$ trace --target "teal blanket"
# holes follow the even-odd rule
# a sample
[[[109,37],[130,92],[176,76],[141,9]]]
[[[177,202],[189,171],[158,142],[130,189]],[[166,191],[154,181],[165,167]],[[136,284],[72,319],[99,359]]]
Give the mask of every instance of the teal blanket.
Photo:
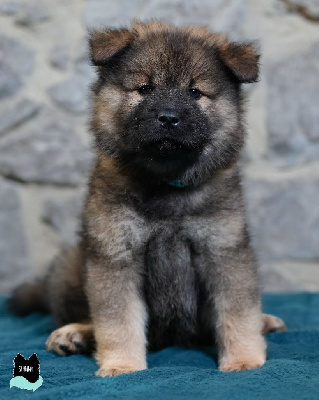
[[[209,348],[188,350],[174,346],[148,355],[149,370],[111,378],[99,378],[94,376],[94,372],[97,368],[93,359],[80,355],[61,357],[44,349],[45,340],[54,327],[51,317],[35,314],[22,318],[14,317],[3,309],[3,299],[0,306],[0,399],[18,399],[23,398],[53,400],[68,398],[85,399],[125,399],[148,400],[182,399],[186,400],[219,399],[227,400],[274,399],[278,400],[295,399],[319,399],[319,294],[301,293],[299,294],[265,295],[263,299],[264,312],[275,314],[284,319],[290,330],[286,332],[269,334],[267,338],[268,346],[268,355],[266,364],[259,370],[225,373],[217,370],[216,362],[212,357],[214,349]],[[40,372],[44,383],[34,392],[8,386],[12,376],[13,360],[18,352],[28,358],[35,352],[40,360]]]

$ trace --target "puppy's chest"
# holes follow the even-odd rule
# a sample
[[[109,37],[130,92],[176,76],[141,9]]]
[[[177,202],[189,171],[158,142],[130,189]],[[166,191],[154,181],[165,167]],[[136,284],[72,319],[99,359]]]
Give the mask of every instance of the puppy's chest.
[[[203,297],[203,293],[193,251],[193,245],[190,239],[180,227],[172,223],[157,229],[148,242],[145,253],[145,265],[146,269],[145,284],[145,293],[149,316],[149,342],[154,349],[175,344],[186,345],[193,342],[198,330],[198,310]]]
[[[195,214],[199,215],[205,213],[206,208],[213,208],[211,196],[208,201],[201,191],[189,191],[181,189],[174,190],[168,190],[161,193],[146,192],[142,197],[132,197],[131,199],[133,208],[141,215],[152,222],[166,219],[169,221],[173,219],[181,219]]]

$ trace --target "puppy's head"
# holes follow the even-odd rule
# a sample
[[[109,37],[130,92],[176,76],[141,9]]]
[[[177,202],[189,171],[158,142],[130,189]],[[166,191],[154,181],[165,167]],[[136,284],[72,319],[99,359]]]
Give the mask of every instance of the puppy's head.
[[[258,62],[259,56],[251,44],[228,43],[225,35],[211,33],[203,27],[192,27],[176,28],[165,23],[151,22],[149,23],[135,23],[131,29],[111,30],[93,33],[90,38],[91,56],[93,64],[98,67],[98,79],[93,88],[94,96],[94,107],[92,126],[98,149],[109,156],[117,158],[123,166],[161,181],[179,180],[189,183],[207,177],[215,171],[226,167],[236,159],[243,142],[243,132],[241,119],[240,83],[256,81],[258,74]]]

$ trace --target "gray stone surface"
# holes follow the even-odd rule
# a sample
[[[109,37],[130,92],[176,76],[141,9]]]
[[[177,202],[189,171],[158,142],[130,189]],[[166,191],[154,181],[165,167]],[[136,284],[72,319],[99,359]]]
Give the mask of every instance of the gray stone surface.
[[[4,34],[0,34],[0,100],[17,92],[24,82],[34,69],[35,56],[34,52],[14,39]]]
[[[78,63],[83,63],[90,64],[90,59],[88,39],[88,33],[82,40],[78,48],[78,53],[76,59]]]
[[[50,53],[49,60],[51,65],[56,68],[62,70],[67,70],[71,60],[70,52],[70,48],[66,46],[58,44],[53,47]]]
[[[60,107],[70,112],[79,113],[88,112],[90,107],[89,94],[90,86],[95,76],[94,68],[90,66],[87,62],[80,62],[73,76],[49,88],[48,93],[54,102]]]
[[[318,0],[288,0],[288,3],[295,7],[299,8],[299,10],[303,11],[308,16],[319,19],[319,4]]]
[[[19,1],[3,1],[0,5],[0,12],[5,15],[9,16],[17,14],[21,7],[21,2]]]
[[[246,197],[249,213],[249,217],[253,235],[253,243],[262,262],[275,259],[302,260],[319,260],[318,232],[319,228],[319,209],[318,205],[319,193],[319,179],[308,180],[302,179],[296,179],[292,181],[275,182],[257,181],[253,180],[246,183]]]
[[[286,4],[287,3],[282,0],[274,0],[270,1],[265,10],[265,14],[268,16],[274,16],[278,15],[283,16],[287,13],[288,9]]]
[[[318,291],[319,279],[318,269],[319,267],[318,263],[311,263],[303,261],[277,261],[279,262],[265,263],[260,269],[260,273],[262,289],[268,292],[275,292],[286,291],[290,292],[297,291]]]
[[[80,183],[89,169],[92,159],[91,153],[81,139],[72,128],[59,122],[51,122],[44,125],[36,124],[34,130],[4,137],[0,142],[0,172],[5,176],[25,182],[66,185],[76,185]]]
[[[145,0],[137,0],[133,2],[130,0],[126,0],[116,3],[111,0],[88,0],[84,15],[84,19],[86,26],[90,29],[100,29],[107,26],[125,26],[134,18],[143,20],[158,19],[179,25],[196,24],[209,26],[216,31],[221,30],[229,33],[230,37],[234,40],[244,36],[244,22],[246,15],[246,5],[244,0],[233,0],[232,2],[221,0],[203,0],[199,2],[195,0],[155,0],[151,1]]]
[[[193,0],[177,0],[173,1],[166,0],[162,1],[150,1],[141,14],[142,19],[151,19],[153,18],[162,19],[174,24],[181,25],[205,25],[215,31],[222,31],[227,33],[232,40],[240,39],[244,36],[244,32],[246,13],[246,3],[242,0],[235,0],[231,2],[220,0],[213,1],[209,0],[204,0],[200,2]]]
[[[40,104],[28,98],[24,98],[11,106],[6,108],[0,112],[0,136],[10,129],[14,128],[18,125],[35,116],[41,108]]]
[[[48,3],[42,0],[24,0],[21,4],[15,20],[16,23],[27,26],[32,26],[46,20],[50,17],[49,7]]]
[[[21,207],[21,202],[19,196],[19,191],[16,185],[6,182],[0,181],[0,267],[0,293],[7,293],[17,285],[28,279],[31,275],[31,268],[25,229],[23,221],[23,215]]]
[[[125,0],[115,2],[111,0],[88,0],[85,8],[84,17],[84,23],[88,29],[99,29],[108,26],[119,26],[126,25],[131,18],[141,17],[141,13],[143,9],[147,4],[152,2],[148,0],[137,0],[133,2],[132,0]]]
[[[262,291],[267,292],[278,292],[282,291],[291,292],[306,290],[306,287],[301,288],[300,282],[295,282],[284,274],[282,271],[278,271],[274,266],[270,265],[262,265],[259,271],[260,280],[261,286]]]
[[[57,199],[52,199],[48,200],[44,203],[43,214],[43,220],[54,228],[61,238],[64,245],[73,245],[77,243],[78,239],[78,233],[80,229],[80,217],[84,200],[84,195],[82,191],[65,200]]]
[[[267,121],[269,132],[269,151],[276,164],[283,167],[317,159],[319,161],[319,114],[318,110],[319,98],[319,42],[308,51],[297,54],[277,64],[268,67],[265,72],[267,91]]]

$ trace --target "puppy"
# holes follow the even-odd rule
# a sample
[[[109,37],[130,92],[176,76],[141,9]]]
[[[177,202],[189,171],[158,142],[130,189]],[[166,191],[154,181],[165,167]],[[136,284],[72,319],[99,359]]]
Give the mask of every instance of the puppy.
[[[93,87],[93,111],[91,129],[95,139],[97,159],[90,179],[88,195],[83,213],[80,245],[55,260],[46,276],[34,283],[22,286],[15,291],[10,301],[11,307],[21,315],[36,310],[51,311],[59,327],[47,340],[47,349],[62,354],[86,352],[94,350],[99,369],[97,375],[105,377],[146,369],[146,349],[156,350],[172,345],[192,346],[217,344],[219,370],[234,371],[258,368],[265,363],[265,341],[262,334],[271,330],[285,330],[282,320],[269,315],[262,315],[255,257],[251,249],[244,208],[238,159],[245,138],[240,84],[257,81],[259,56],[251,44],[229,43],[225,35],[208,32],[206,28],[193,26],[177,28],[162,22],[136,23],[130,29],[108,30],[93,33],[90,38],[91,58],[99,76]]]

